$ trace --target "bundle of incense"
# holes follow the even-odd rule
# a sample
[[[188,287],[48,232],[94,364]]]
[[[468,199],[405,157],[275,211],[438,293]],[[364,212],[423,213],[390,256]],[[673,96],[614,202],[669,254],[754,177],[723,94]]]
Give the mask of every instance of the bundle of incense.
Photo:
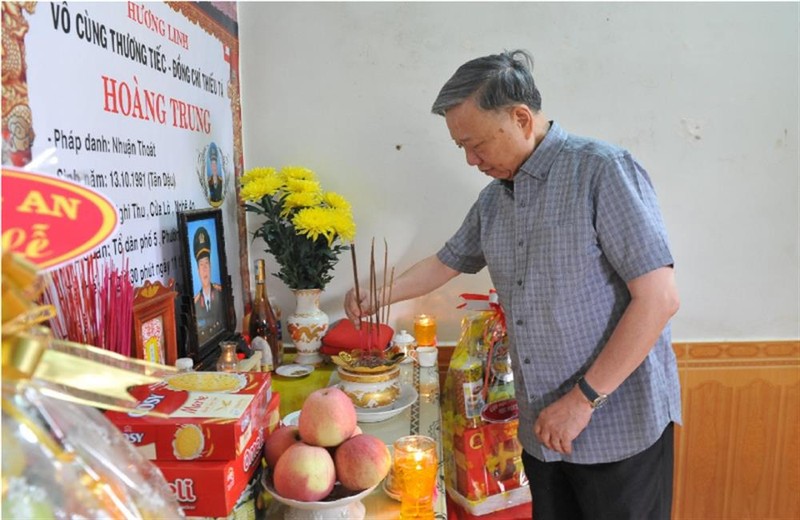
[[[97,261],[91,256],[53,271],[45,276],[47,284],[43,296],[43,301],[54,306],[58,314],[50,321],[51,329],[57,338],[82,344],[95,346],[127,356],[131,355],[132,309],[134,290],[130,278],[128,259],[124,260],[123,269],[118,269],[108,261],[102,270],[97,265]]]
[[[381,323],[388,325],[391,303],[391,290],[394,278],[394,268],[392,268],[389,283],[387,287],[388,259],[388,244],[384,238],[383,282],[379,297],[375,258],[375,242],[374,237],[371,244],[367,299],[368,309],[377,309],[366,317],[366,327],[363,322],[364,317],[360,318],[362,331],[359,342],[359,349],[366,352],[381,354],[383,350],[379,340]],[[355,243],[351,243],[351,253],[355,286],[355,293],[360,314],[362,312],[361,303],[361,293],[359,283]]]

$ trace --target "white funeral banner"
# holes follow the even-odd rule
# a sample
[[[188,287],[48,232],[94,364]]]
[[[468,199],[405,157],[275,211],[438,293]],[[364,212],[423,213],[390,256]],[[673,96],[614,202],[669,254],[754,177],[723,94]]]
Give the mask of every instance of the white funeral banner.
[[[107,2],[99,3],[39,3],[26,16],[30,26],[24,42],[29,102],[34,134],[31,163],[25,168],[85,184],[104,194],[117,208],[120,224],[117,233],[94,252],[96,259],[111,259],[118,267],[127,258],[133,285],[138,286],[149,280],[182,282],[176,211],[216,207],[222,208],[228,265],[238,316],[242,317],[242,287],[238,269],[239,247],[234,166],[234,121],[229,81],[231,77],[231,50],[212,33],[166,3]],[[217,156],[223,190],[209,190],[210,155]]]

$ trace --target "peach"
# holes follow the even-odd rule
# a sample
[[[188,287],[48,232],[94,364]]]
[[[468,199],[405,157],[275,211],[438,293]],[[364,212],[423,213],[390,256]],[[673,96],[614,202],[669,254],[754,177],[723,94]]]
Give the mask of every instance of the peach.
[[[280,456],[292,445],[301,441],[298,428],[297,426],[288,425],[282,426],[275,430],[266,440],[264,446],[264,456],[269,467],[274,469]]]
[[[311,392],[302,405],[298,423],[299,431],[302,440],[308,444],[323,447],[336,447],[351,436],[357,425],[357,417],[354,405],[350,399],[343,391],[336,387],[328,387]]]
[[[276,492],[283,497],[300,501],[319,501],[329,495],[333,489],[336,479],[336,472],[333,459],[325,448],[313,446],[300,442],[290,446],[278,460],[273,473],[273,480]]]
[[[353,491],[357,491],[369,488],[378,484],[385,478],[391,468],[392,458],[387,446],[381,439],[369,434],[361,434],[350,438],[340,445],[336,450],[334,460],[337,477],[340,483],[346,488]]]
[[[351,433],[351,437],[362,434],[363,432],[361,428],[357,425],[356,426],[352,434]]]

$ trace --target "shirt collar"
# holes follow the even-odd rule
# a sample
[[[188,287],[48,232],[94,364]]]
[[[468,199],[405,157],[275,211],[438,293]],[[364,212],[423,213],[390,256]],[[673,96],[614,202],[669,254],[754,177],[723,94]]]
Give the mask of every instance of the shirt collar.
[[[551,126],[545,136],[528,159],[522,165],[517,175],[524,174],[530,175],[539,179],[544,179],[547,177],[551,167],[560,151],[566,142],[568,135],[555,121],[550,121]]]

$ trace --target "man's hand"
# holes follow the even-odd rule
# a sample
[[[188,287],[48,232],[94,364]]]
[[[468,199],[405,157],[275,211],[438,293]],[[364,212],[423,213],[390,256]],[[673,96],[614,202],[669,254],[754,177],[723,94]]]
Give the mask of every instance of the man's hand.
[[[344,309],[347,316],[353,323],[356,329],[360,329],[361,320],[363,317],[368,316],[375,312],[375,309],[370,309],[367,295],[361,290],[361,302],[357,301],[355,287],[346,293],[344,304]]]
[[[460,273],[444,264],[435,255],[431,255],[413,266],[393,281],[392,287],[379,288],[377,299],[370,306],[369,289],[362,284],[360,290],[360,303],[356,297],[354,288],[348,291],[345,297],[344,308],[346,315],[353,323],[357,330],[360,326],[360,320],[377,312],[381,304],[386,305],[413,298],[426,294],[438,288]],[[383,297],[384,291],[388,291],[391,301]]]
[[[538,417],[534,425],[534,433],[543,445],[556,452],[566,454],[572,454],[572,441],[588,426],[593,410],[588,401],[576,386],[569,392],[543,410]]]

